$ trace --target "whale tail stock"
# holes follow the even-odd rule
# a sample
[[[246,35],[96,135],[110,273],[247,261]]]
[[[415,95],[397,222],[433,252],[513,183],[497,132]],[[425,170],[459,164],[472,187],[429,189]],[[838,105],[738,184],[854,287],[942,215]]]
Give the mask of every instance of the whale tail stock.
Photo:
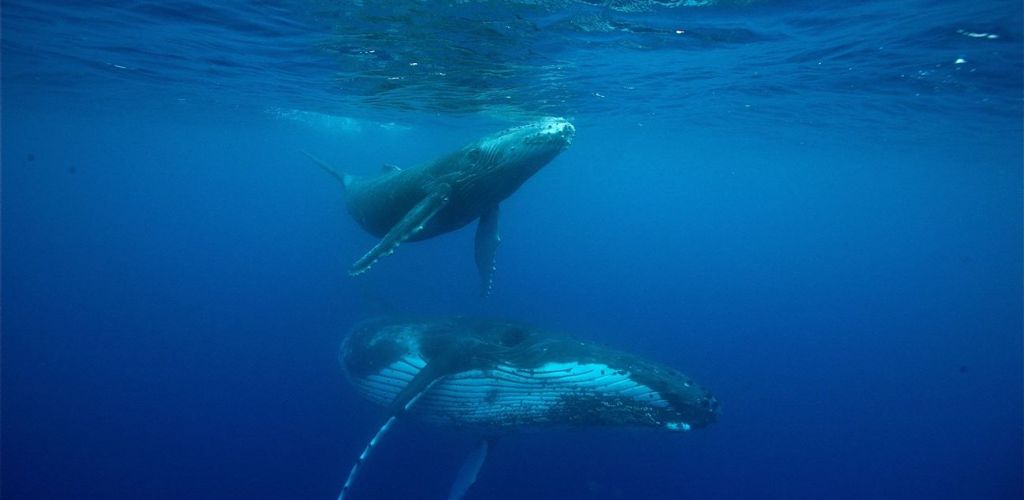
[[[339,171],[318,158],[303,150],[299,151],[327,173],[336,179],[346,190],[351,183],[353,178],[351,175],[345,174]]]

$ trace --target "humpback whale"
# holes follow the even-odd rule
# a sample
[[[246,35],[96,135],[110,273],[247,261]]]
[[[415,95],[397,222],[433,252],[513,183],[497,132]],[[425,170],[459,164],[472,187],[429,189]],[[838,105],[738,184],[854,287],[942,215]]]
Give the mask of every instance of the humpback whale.
[[[339,360],[349,380],[363,397],[387,408],[386,420],[358,457],[338,497],[344,500],[367,457],[398,418],[405,416],[475,432],[483,439],[459,472],[448,499],[458,499],[471,487],[495,438],[518,430],[594,426],[633,426],[681,432],[703,427],[717,420],[719,402],[710,393],[676,370],[637,356],[518,323],[458,317],[438,320],[411,320],[379,318],[356,324],[341,345]]]
[[[499,203],[516,191],[524,182],[554,158],[570,144],[575,132],[573,125],[563,118],[547,117],[526,125],[511,128],[479,140],[437,160],[407,170],[388,164],[376,175],[358,176],[344,174],[306,153],[308,157],[339,181],[343,187],[348,211],[363,229],[382,239],[350,267],[349,274],[356,275],[365,272],[381,258],[391,254],[402,242],[426,239],[461,228],[473,221],[478,220],[475,242],[475,257],[481,283],[481,294],[486,295],[491,289],[494,270],[494,256],[499,244],[498,223]]]

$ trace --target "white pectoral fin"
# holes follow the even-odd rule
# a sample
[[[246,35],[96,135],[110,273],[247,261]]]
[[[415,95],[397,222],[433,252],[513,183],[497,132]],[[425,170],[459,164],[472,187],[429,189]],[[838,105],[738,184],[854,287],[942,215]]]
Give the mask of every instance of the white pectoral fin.
[[[450,189],[449,185],[442,185],[432,191],[418,203],[384,236],[380,242],[350,267],[349,274],[357,275],[366,271],[382,257],[392,254],[399,245],[422,230],[424,225],[440,210],[446,205],[449,199]]]
[[[498,229],[498,219],[499,209],[496,204],[482,214],[478,223],[475,239],[475,258],[480,280],[482,297],[488,295],[491,290],[495,268],[495,255],[500,243],[500,237]]]
[[[363,465],[381,439],[388,431],[397,419],[397,415],[391,415],[379,429],[367,444],[357,460],[353,465],[339,494],[338,500],[344,500],[346,496],[351,489]]]
[[[442,377],[435,376],[435,370],[428,370],[425,367],[392,402],[392,410],[384,424],[380,427],[375,435],[369,441],[351,469],[339,494],[338,500],[343,500],[351,490],[362,467],[383,437],[391,428],[399,416],[409,411],[423,395],[429,391]]]

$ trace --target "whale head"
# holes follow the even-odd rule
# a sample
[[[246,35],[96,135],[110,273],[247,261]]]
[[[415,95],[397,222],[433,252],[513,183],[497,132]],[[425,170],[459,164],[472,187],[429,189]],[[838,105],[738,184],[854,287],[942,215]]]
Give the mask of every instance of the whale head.
[[[528,124],[504,130],[480,140],[464,148],[456,154],[462,157],[463,171],[470,174],[477,185],[484,184],[507,196],[569,146],[575,134],[575,127],[565,118],[545,117]]]

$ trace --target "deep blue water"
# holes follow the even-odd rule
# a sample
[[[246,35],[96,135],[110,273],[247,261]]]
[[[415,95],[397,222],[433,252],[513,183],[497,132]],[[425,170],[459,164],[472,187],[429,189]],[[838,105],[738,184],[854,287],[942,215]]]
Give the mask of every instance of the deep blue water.
[[[676,367],[713,391],[723,404],[720,422],[686,435],[606,428],[508,436],[495,448],[468,499],[891,498],[1022,498],[1022,402],[1022,7],[1018,1],[754,2],[688,7],[665,1],[431,2],[3,2],[2,18],[2,498],[332,498],[383,414],[347,385],[335,360],[339,342],[354,321],[378,314],[471,315],[517,319],[628,350]],[[544,114],[569,117],[578,129],[574,145],[503,204],[495,293],[478,298],[471,229],[404,246],[362,277],[350,278],[345,269],[375,242],[347,216],[338,187],[297,152],[305,149],[354,173],[375,172],[383,162],[413,166],[495,130]],[[474,438],[405,420],[385,439],[358,482],[354,498],[442,498]]]

